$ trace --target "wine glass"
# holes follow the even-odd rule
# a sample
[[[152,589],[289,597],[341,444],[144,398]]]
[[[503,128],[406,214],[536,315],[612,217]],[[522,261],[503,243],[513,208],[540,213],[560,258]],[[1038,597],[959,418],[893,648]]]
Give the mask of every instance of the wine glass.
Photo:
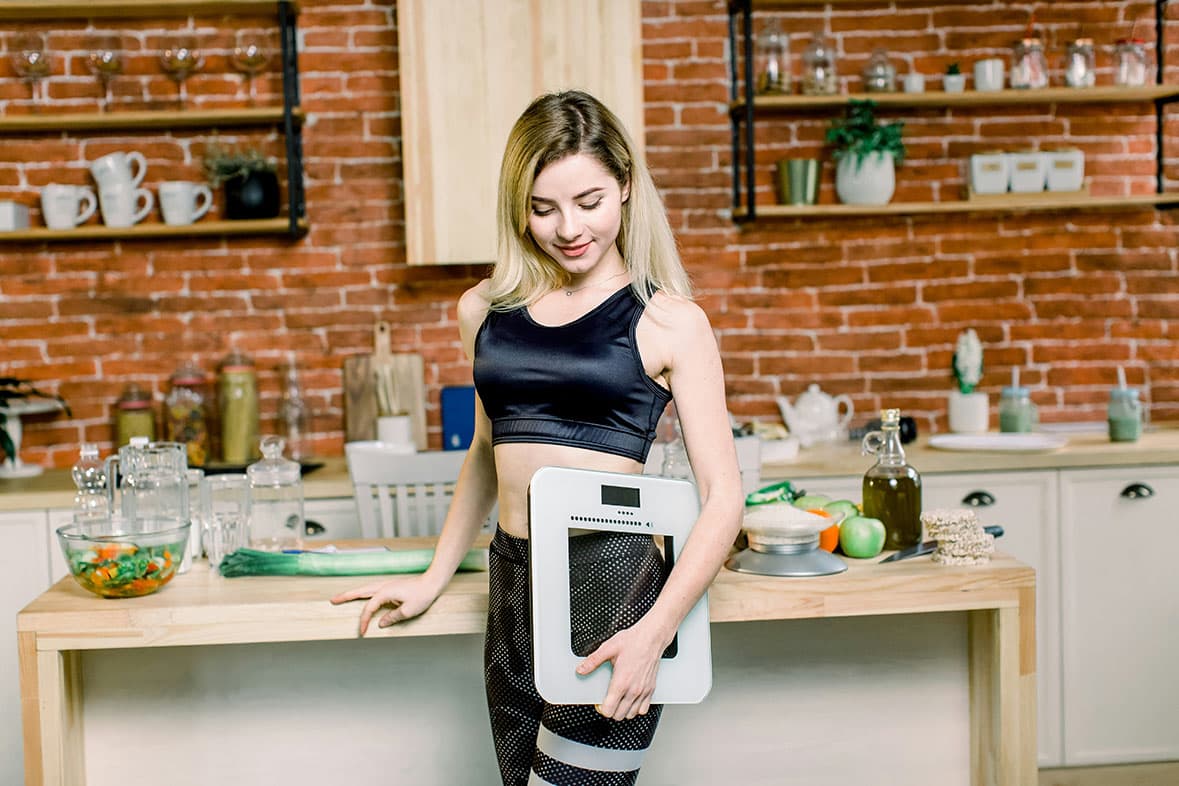
[[[32,101],[36,104],[37,98],[37,82],[50,73],[50,59],[45,47],[45,40],[42,34],[33,32],[16,34],[10,41],[9,50],[15,72],[29,83]]]
[[[249,104],[253,105],[255,101],[253,89],[253,77],[265,69],[271,57],[271,48],[267,31],[258,29],[241,29],[236,32],[234,49],[231,58],[231,63],[235,69],[243,74],[246,82]]]
[[[112,102],[111,83],[114,77],[122,71],[123,63],[120,37],[113,34],[96,36],[91,40],[87,63],[90,70],[99,80],[103,90],[103,110],[108,111]]]
[[[186,100],[185,81],[193,72],[199,70],[203,62],[196,36],[189,34],[178,34],[170,37],[166,40],[160,56],[162,68],[178,85],[179,102],[182,107]]]

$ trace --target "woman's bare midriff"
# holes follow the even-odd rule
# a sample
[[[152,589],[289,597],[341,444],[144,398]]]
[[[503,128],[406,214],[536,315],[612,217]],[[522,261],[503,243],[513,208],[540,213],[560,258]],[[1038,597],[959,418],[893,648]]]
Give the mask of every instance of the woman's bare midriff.
[[[621,456],[580,448],[558,445],[530,443],[506,443],[494,447],[494,454],[498,481],[499,527],[512,536],[528,538],[528,485],[533,474],[542,466],[555,466],[622,473],[641,474],[644,468],[640,462]]]

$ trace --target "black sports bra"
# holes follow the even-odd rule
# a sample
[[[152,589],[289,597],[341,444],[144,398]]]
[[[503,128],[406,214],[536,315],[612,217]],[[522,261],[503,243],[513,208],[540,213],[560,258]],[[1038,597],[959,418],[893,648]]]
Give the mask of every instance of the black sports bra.
[[[492,425],[492,444],[516,442],[568,445],[614,454],[645,462],[660,417],[672,395],[647,375],[637,349],[635,330],[644,307],[628,286],[618,291],[582,317],[560,326],[545,326],[534,321],[525,306],[504,312],[489,311],[475,338],[473,380]]]

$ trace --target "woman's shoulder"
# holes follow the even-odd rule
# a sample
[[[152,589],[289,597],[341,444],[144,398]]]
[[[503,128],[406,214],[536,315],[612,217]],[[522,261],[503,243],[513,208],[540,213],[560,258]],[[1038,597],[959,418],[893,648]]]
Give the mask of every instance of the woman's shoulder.
[[[460,297],[458,303],[458,317],[461,323],[473,321],[477,324],[481,323],[490,307],[490,279],[484,279],[465,291]]]
[[[660,291],[653,292],[647,307],[647,312],[660,327],[676,332],[690,331],[695,332],[701,329],[711,330],[707,315],[697,303],[689,298]]]

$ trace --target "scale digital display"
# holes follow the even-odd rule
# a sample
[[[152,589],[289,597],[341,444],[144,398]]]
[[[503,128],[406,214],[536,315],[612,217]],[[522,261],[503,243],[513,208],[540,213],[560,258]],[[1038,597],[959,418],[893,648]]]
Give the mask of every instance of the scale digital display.
[[[601,485],[601,502],[605,505],[614,505],[637,508],[641,507],[640,494],[640,490],[637,488],[606,485]]]

